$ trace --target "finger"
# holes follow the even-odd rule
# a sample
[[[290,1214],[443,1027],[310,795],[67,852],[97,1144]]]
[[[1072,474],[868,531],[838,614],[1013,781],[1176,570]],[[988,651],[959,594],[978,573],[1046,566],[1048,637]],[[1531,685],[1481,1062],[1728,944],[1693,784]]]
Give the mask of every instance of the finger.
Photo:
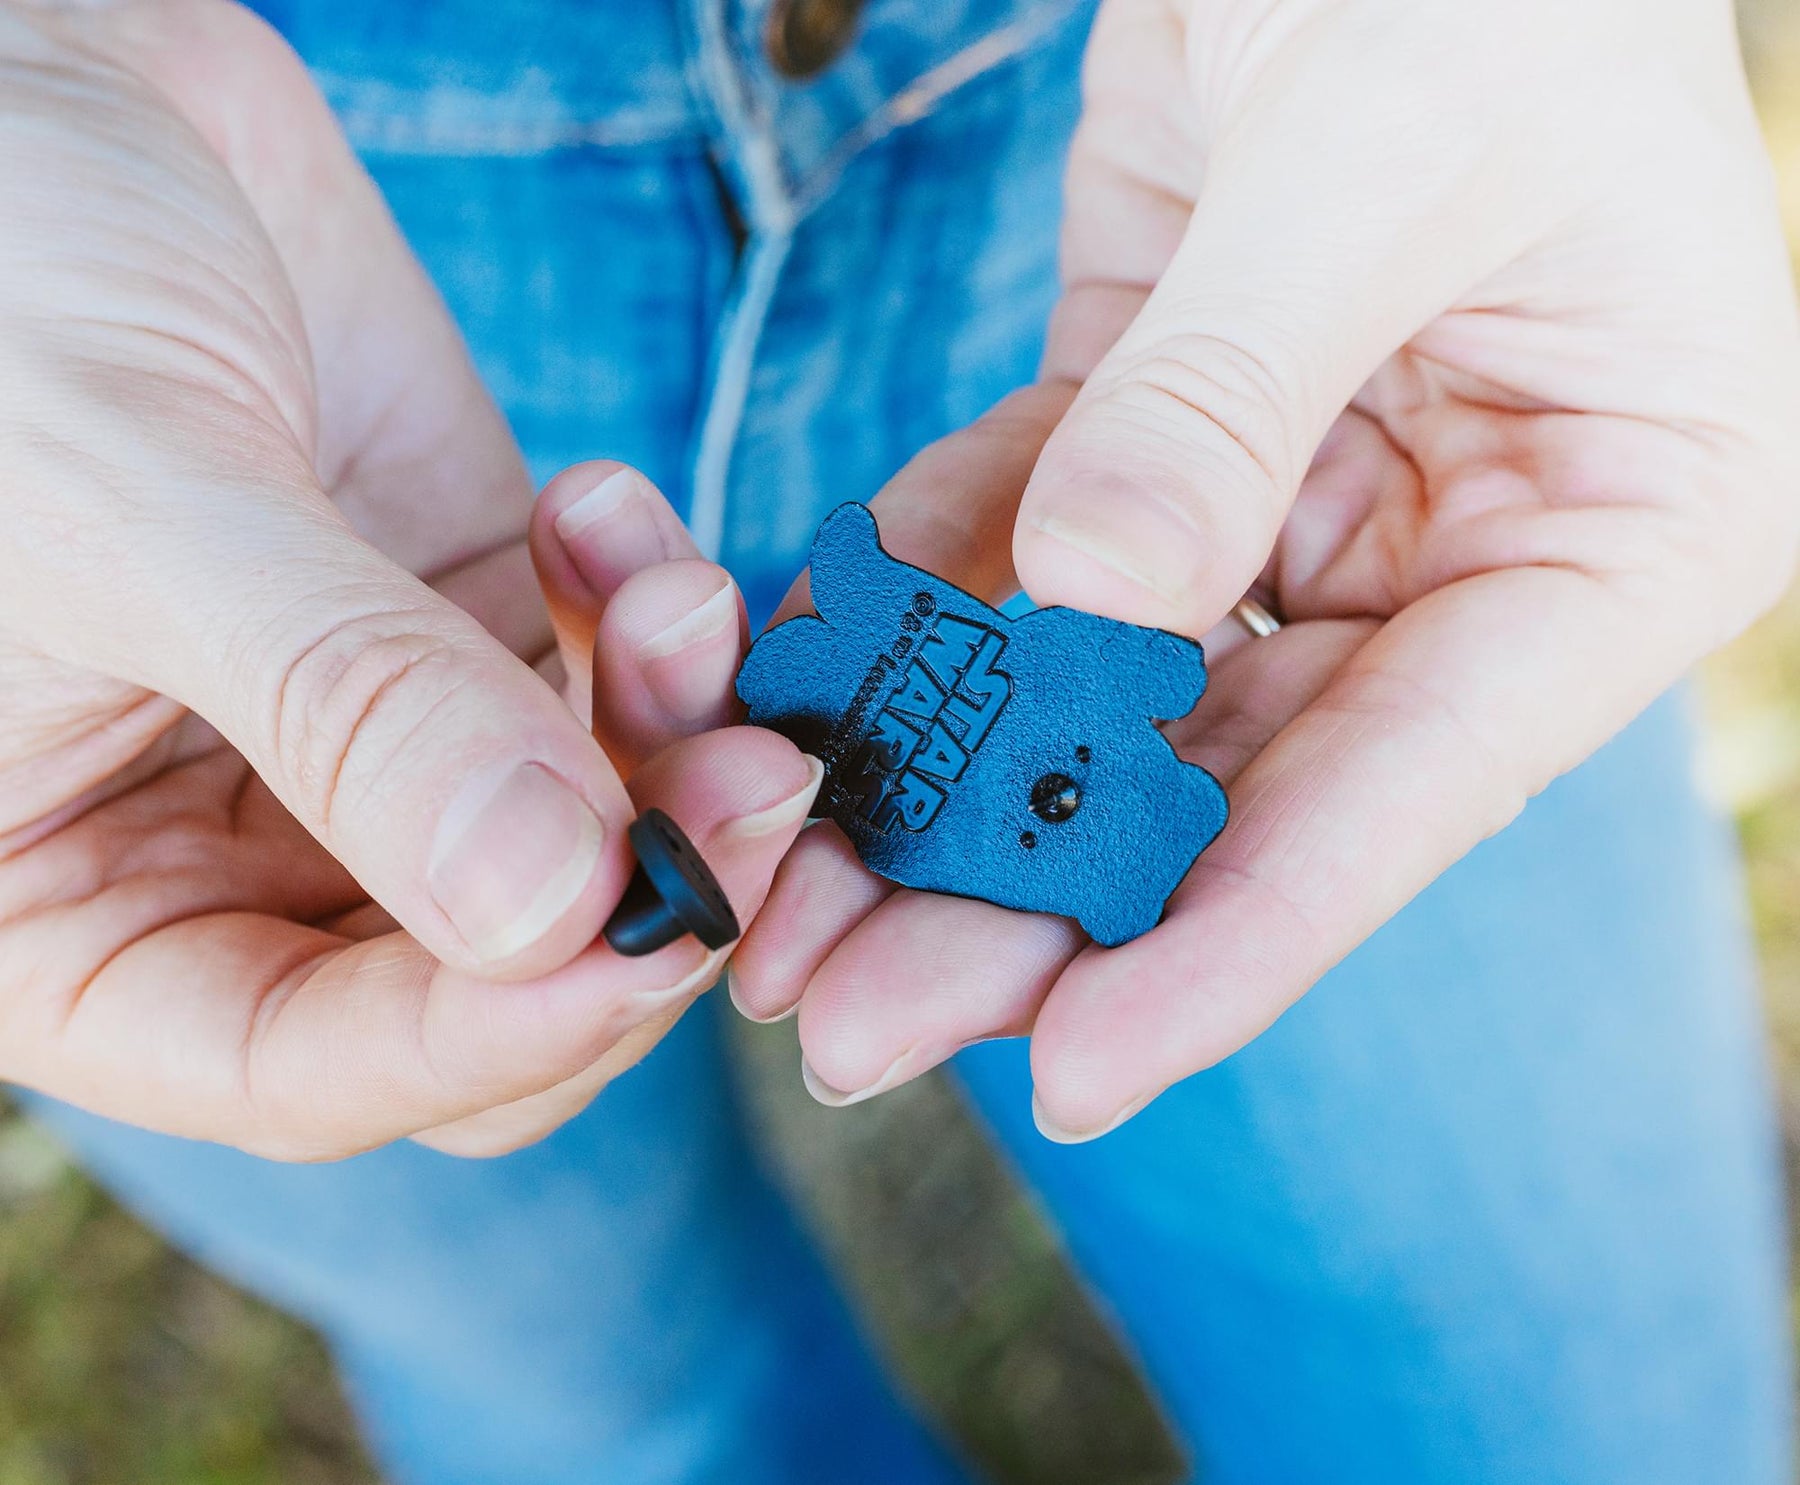
[[[886,898],[811,968],[801,1004],[800,1032],[810,1090],[830,1106],[861,1101],[906,1082],[974,1042],[1028,1032],[1057,978],[1088,942],[1071,921],[1010,911],[990,904],[903,890]],[[1322,622],[1294,626],[1243,647],[1220,662],[1199,708],[1169,732],[1182,755],[1229,785],[1263,746],[1315,696],[1375,627],[1367,622]]]
[[[727,954],[723,951],[709,958],[707,971],[687,982],[686,993],[671,994],[660,1009],[632,1029],[593,1064],[554,1088],[415,1136],[420,1142],[450,1154],[485,1157],[506,1153],[542,1139],[583,1111],[611,1080],[640,1060],[715,981]],[[734,821],[728,833],[738,843],[772,837],[782,844],[794,839],[822,777],[822,767],[809,758],[810,771],[798,797],[785,798],[772,807]],[[673,746],[634,777],[632,794],[639,807],[680,808],[672,795],[685,789],[691,749]],[[754,922],[766,897],[767,876],[743,876],[740,869],[728,864],[723,870],[742,878],[727,881],[728,893],[741,922]],[[745,753],[745,763],[753,772],[765,766],[754,753]],[[700,842],[703,855],[712,849],[710,842]]]
[[[356,538],[324,498],[296,455],[260,438],[257,467],[220,470],[203,458],[191,484],[181,479],[185,456],[155,448],[138,479],[159,484],[154,523],[73,473],[65,483],[93,493],[92,539],[76,554],[50,538],[55,515],[41,500],[54,469],[14,507],[22,539],[8,546],[0,607],[17,600],[58,656],[170,696],[204,717],[247,759],[284,805],[417,940],[446,962],[499,977],[527,977],[571,958],[591,941],[631,873],[625,791],[599,749],[554,693],[468,615]]]
[[[835,825],[823,822],[803,834],[781,864],[764,907],[732,957],[729,978],[732,1002],[750,1020],[761,1023],[780,1021],[793,1012],[812,977],[838,943],[896,888],[863,866],[850,842]]]
[[[588,1072],[637,1028],[668,1019],[715,978],[722,955],[687,939],[641,959],[621,958],[600,940],[567,965],[532,980],[501,985],[435,962],[416,942],[396,934],[355,944],[321,931],[244,912],[218,911],[171,917],[166,876],[103,892],[71,913],[15,918],[0,948],[19,972],[0,1006],[0,1075],[135,1124],[291,1159],[342,1155],[544,1093]],[[737,729],[683,742],[652,764],[645,787],[694,837],[738,911],[751,915],[818,787],[818,769],[782,739],[757,729]]]
[[[972,425],[932,445],[907,464],[874,501],[884,548],[893,556],[943,576],[989,603],[1003,603],[1018,591],[1008,546],[1018,500],[1043,441],[1067,406],[1071,388],[1043,384],[1012,394]],[[781,871],[764,917],[732,960],[732,999],[751,1020],[777,1020],[793,1011],[811,977],[859,919],[892,894],[893,888],[864,868],[843,836],[832,827],[808,831]],[[784,602],[775,622],[810,607],[809,591],[804,575]]]
[[[1260,753],[1297,715],[1317,700],[1345,664],[1379,631],[1379,623],[1365,618],[1293,622],[1264,637],[1250,638],[1222,653],[1213,664],[1208,690],[1192,714],[1165,727],[1167,737],[1183,759],[1201,766],[1224,784],[1235,786]]]
[[[812,975],[799,1006],[804,1083],[817,1101],[830,1107],[848,1106],[887,1092],[944,1061],[972,1042],[1028,1032],[1038,1007],[1060,973],[1087,940],[1069,919],[1015,912],[980,901],[902,890],[890,895],[843,939]]]
[[[526,542],[523,538],[470,561],[429,575],[431,587],[472,617],[512,653],[535,667],[554,653],[555,639],[540,595]]]
[[[605,607],[594,652],[594,727],[610,755],[627,771],[675,739],[728,725],[740,711],[733,685],[749,643],[749,624],[744,602],[729,573],[714,563],[693,559],[652,566],[626,579]]]
[[[629,818],[622,787],[604,757],[548,688],[467,615],[360,543],[323,505],[302,490],[247,496],[228,511],[172,510],[141,540],[118,528],[105,534],[135,572],[109,606],[116,623],[92,629],[78,600],[59,627],[64,657],[130,680],[203,714],[246,757],[283,804],[406,928],[444,960],[501,976],[526,975],[570,958],[591,940],[632,869],[622,832]],[[83,572],[39,616],[82,591],[92,574]],[[203,540],[180,531],[183,525],[207,530]]]
[[[988,602],[999,605],[1020,590],[1012,561],[1011,536],[1019,501],[1044,442],[1068,406],[1074,388],[1064,383],[1045,383],[1014,392],[973,423],[927,447],[897,473],[870,505],[878,517],[882,545],[890,555],[943,577]],[[810,607],[805,575],[784,600],[774,623]]]
[[[1229,131],[1206,141],[1204,181],[1146,179],[1135,188],[1133,219],[1166,224],[1177,191],[1198,191],[1166,257],[1144,254],[1144,234],[1118,234],[1105,226],[1119,211],[1120,172],[1106,153],[1107,142],[1142,116],[1129,92],[1094,100],[1070,168],[1067,280],[1047,359],[1046,373],[1086,379],[1079,397],[1047,445],[1024,498],[1013,550],[1018,572],[1032,598],[1198,635],[1218,621],[1257,578],[1324,432],[1379,365],[1522,246],[1534,228],[1520,216],[1500,224],[1476,170],[1415,169],[1417,123],[1379,110],[1346,109],[1325,138],[1316,136],[1316,100],[1341,84],[1305,27],[1270,65],[1285,81],[1240,101]],[[1095,351],[1122,329],[1096,366]]]
[[[532,511],[529,546],[569,680],[571,705],[584,717],[590,714],[594,639],[604,609],[622,584],[635,573],[662,562],[697,558],[700,554],[680,520],[656,487],[636,470],[611,460],[576,464],[556,475],[546,486]]]
[[[624,1033],[596,1062],[557,1086],[411,1136],[415,1142],[442,1153],[469,1159],[489,1159],[518,1151],[544,1139],[581,1114],[614,1078],[629,1070],[651,1051],[693,1002],[714,980],[710,969],[695,976],[693,997],[654,1015]]]
[[[1233,792],[1233,820],[1178,891],[1162,926],[1120,949],[1084,952],[1059,981],[1040,1013],[1032,1052],[1041,1126],[1055,1139],[1091,1138],[1129,1117],[1171,1082],[1224,1058],[1264,1029],[1313,982],[1471,847],[1509,823],[1530,796],[1589,753],[1647,704],[1697,643],[1678,617],[1702,611],[1697,591],[1685,601],[1629,602],[1591,577],[1565,570],[1525,568],[1467,580],[1433,594],[1392,619],[1246,769]]]

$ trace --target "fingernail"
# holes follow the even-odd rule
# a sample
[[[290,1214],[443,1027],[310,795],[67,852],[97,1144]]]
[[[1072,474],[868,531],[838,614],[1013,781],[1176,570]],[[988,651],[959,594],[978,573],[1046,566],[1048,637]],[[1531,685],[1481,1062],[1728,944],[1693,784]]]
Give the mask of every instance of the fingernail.
[[[773,1025],[787,1020],[798,1012],[799,1000],[773,1015],[760,1015],[750,1009],[740,995],[734,973],[728,963],[723,977],[728,996],[738,1013],[753,1024],[762,1025]]]
[[[876,1097],[910,1078],[914,1049],[909,1048],[899,1055],[877,1079],[858,1089],[844,1090],[832,1086],[819,1077],[803,1054],[801,1065],[802,1081],[808,1093],[820,1104],[829,1108],[848,1107]]]
[[[725,950],[708,952],[698,965],[667,988],[640,991],[621,1003],[621,1018],[626,1025],[641,1024],[698,997],[718,982]]]
[[[1157,540],[1155,527],[1168,527],[1167,518],[1140,519],[1137,525],[1150,528],[1144,540],[1133,542],[1122,540],[1115,515],[1120,507],[1109,505],[1109,519],[1103,523],[1080,517],[1043,516],[1031,523],[1039,532],[1170,603],[1180,601],[1193,576],[1187,558],[1191,543],[1189,538]]]
[[[821,785],[824,774],[824,766],[821,760],[811,755],[804,755],[808,768],[807,780],[798,791],[778,803],[734,820],[725,828],[738,837],[758,837],[793,828],[806,818]]]
[[[472,783],[441,819],[427,879],[437,905],[478,959],[489,962],[503,961],[534,944],[567,912],[585,889],[599,857],[605,833],[599,817],[564,781],[536,762],[517,767],[495,788]]]
[[[1067,1128],[1052,1120],[1034,1089],[1031,1106],[1034,1121],[1042,1137],[1059,1144],[1072,1145],[1090,1142],[1112,1132],[1143,1110],[1155,1098],[1155,1094],[1146,1095],[1128,1104],[1110,1120],[1093,1129],[1077,1130]]]
[[[737,647],[717,644],[722,634],[735,634],[738,624],[738,597],[734,586],[728,581],[720,589],[682,617],[636,647],[642,676],[657,705],[675,721],[692,722],[708,719],[731,704],[731,678],[738,661]],[[707,663],[702,651],[711,644],[723,666]]]
[[[676,555],[670,551],[649,483],[634,469],[620,468],[556,516],[554,526],[573,564],[585,582],[601,596],[609,595],[631,574]]]

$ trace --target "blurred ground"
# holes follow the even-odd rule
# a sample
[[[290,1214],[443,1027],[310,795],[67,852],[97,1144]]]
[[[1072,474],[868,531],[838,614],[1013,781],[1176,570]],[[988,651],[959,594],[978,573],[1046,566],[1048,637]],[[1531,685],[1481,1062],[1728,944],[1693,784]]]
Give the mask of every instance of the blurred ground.
[[[791,1031],[777,1027],[742,1037],[752,1102],[899,1371],[1005,1485],[1150,1485],[1176,1477],[1175,1454],[1103,1327],[1070,1286],[1052,1240],[963,1116],[946,1084],[933,1081],[838,1115],[814,1107],[798,1091]],[[320,1347],[303,1331],[182,1262],[69,1168],[51,1145],[0,1107],[0,1485],[366,1485],[372,1481]],[[1705,684],[1711,725],[1704,765],[1708,786],[1739,818],[1745,843],[1791,1151],[1800,1151],[1800,593],[1709,668]],[[1800,245],[1800,5],[1794,0],[1744,0],[1745,39],[1782,181],[1791,238]],[[878,1282],[902,1269],[907,1285]]]
[[[1765,987],[1777,1057],[1783,1076],[1785,1118],[1793,1172],[1800,1147],[1800,587],[1777,610],[1709,666],[1705,678],[1711,728],[1703,767],[1711,790],[1738,818],[1747,856],[1753,905],[1763,953]],[[1783,212],[1800,262],[1800,5],[1793,0],[1751,0],[1741,7],[1751,71],[1781,183]]]
[[[373,1479],[364,1468],[327,1360],[310,1335],[177,1257],[67,1166],[58,1151],[31,1128],[0,1110],[0,1485],[348,1485]]]

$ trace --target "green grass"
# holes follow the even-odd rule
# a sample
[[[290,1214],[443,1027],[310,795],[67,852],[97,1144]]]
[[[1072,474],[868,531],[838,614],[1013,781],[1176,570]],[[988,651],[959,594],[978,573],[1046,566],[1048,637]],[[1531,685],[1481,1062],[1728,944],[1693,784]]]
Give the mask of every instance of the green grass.
[[[187,1263],[98,1192],[31,1125],[0,1113],[0,1485],[347,1485],[371,1480],[320,1345],[302,1329]]]
[[[797,1089],[791,1028],[744,1032],[740,1042],[753,1108],[904,1385],[955,1431],[1002,1485],[1155,1485],[1178,1476],[1176,1453],[1104,1323],[1071,1283],[1054,1241],[940,1079],[836,1115],[813,1107]],[[67,1165],[52,1145],[0,1105],[0,1485],[365,1485],[372,1480],[321,1347],[302,1329],[183,1262]],[[1800,598],[1793,599],[1708,668],[1707,781],[1742,823],[1790,1150],[1800,1150]],[[1791,0],[1749,0],[1745,30],[1796,243],[1800,241],[1800,7]]]

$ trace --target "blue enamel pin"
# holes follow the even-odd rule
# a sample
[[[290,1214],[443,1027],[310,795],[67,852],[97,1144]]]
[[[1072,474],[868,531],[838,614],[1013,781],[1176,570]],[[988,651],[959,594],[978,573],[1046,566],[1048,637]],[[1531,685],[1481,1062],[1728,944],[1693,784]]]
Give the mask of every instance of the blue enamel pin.
[[[1202,696],[1207,678],[1202,647],[1185,637],[1064,608],[1043,608],[1012,619],[940,578],[890,557],[880,545],[875,518],[866,505],[846,504],[832,512],[817,531],[811,555],[811,590],[817,614],[787,620],[755,642],[736,683],[753,723],[782,733],[826,765],[816,811],[841,827],[869,869],[902,885],[1075,918],[1095,942],[1115,947],[1155,927],[1172,892],[1227,821],[1225,791],[1206,770],[1180,760],[1153,720],[1184,717]]]

